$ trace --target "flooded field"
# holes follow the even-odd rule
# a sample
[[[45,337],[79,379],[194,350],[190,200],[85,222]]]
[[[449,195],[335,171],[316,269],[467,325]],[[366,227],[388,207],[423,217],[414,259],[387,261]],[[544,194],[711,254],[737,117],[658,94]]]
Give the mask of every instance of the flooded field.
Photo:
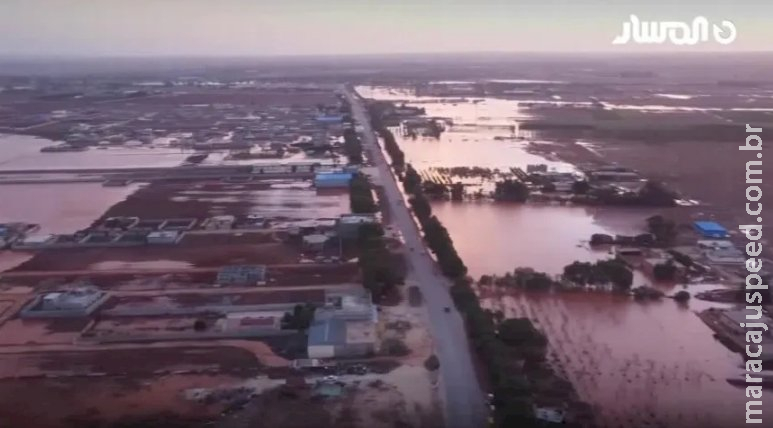
[[[694,313],[708,306],[694,299],[686,307],[669,300],[642,304],[625,297],[591,293],[547,294],[507,294],[498,290],[482,289],[481,294],[485,306],[502,311],[509,316],[529,316],[546,333],[550,341],[552,363],[557,370],[573,383],[581,397],[595,408],[603,427],[655,427],[688,426],[715,428],[730,428],[741,425],[744,393],[726,382],[726,378],[741,371],[742,359],[715,340],[711,331]],[[529,204],[525,205],[485,202],[433,202],[433,211],[448,229],[459,253],[474,277],[484,274],[503,274],[521,266],[556,274],[575,260],[589,261],[609,257],[607,252],[588,249],[587,241],[593,233],[630,234],[643,231],[645,219],[654,213],[650,210],[571,207]],[[409,162],[420,168],[461,166],[497,168],[522,167],[534,163],[544,163],[556,169],[573,169],[571,164],[552,161],[528,151],[524,141],[494,137],[511,135],[510,125],[518,130],[519,122],[530,115],[516,101],[508,100],[415,97],[397,89],[357,88],[363,96],[381,99],[406,100],[409,105],[425,108],[427,115],[451,118],[454,124],[437,139],[396,137]],[[636,273],[634,286],[650,283],[643,275]],[[538,134],[523,134],[525,138],[545,143]],[[664,289],[668,295],[679,289]]]
[[[64,183],[60,184],[25,184],[0,186],[0,201],[13,201],[13,203],[3,203],[0,209],[0,222],[23,222],[41,225],[40,233],[71,233],[87,227],[113,205],[121,201],[138,189],[136,185],[121,187],[104,187],[99,183]]]
[[[87,169],[155,167],[173,166],[180,165],[190,153],[183,152],[182,150],[165,147],[133,147],[129,146],[111,147],[91,147],[84,151],[49,153],[41,153],[40,148],[57,145],[55,141],[20,135],[0,135],[0,147],[4,151],[0,155],[0,170],[20,170],[73,169]]]

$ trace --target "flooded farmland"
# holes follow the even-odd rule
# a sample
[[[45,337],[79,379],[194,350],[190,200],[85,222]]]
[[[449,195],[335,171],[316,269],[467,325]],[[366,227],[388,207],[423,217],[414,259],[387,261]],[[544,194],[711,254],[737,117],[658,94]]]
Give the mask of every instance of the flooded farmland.
[[[550,359],[556,370],[572,382],[582,399],[592,405],[603,427],[653,427],[690,426],[714,428],[738,426],[743,419],[744,390],[729,385],[726,379],[743,371],[741,357],[729,351],[713,338],[713,333],[695,314],[711,305],[693,299],[688,306],[681,306],[668,299],[658,302],[638,303],[627,297],[591,293],[543,294],[481,289],[483,306],[502,311],[506,316],[529,317],[547,334],[550,342]],[[575,260],[590,261],[610,257],[607,252],[590,250],[587,243],[592,233],[631,234],[644,231],[644,219],[653,214],[650,210],[594,208],[531,204],[524,205],[476,201],[456,202],[433,201],[433,211],[448,229],[460,255],[474,278],[484,274],[503,274],[521,266],[555,274]],[[407,102],[409,106],[423,107],[428,116],[447,118],[452,125],[437,139],[422,137],[412,138],[393,132],[408,161],[418,169],[461,166],[505,169],[541,163],[557,170],[573,170],[572,165],[527,152],[528,143],[518,138],[501,138],[514,135],[541,143],[540,135],[518,132],[519,121],[529,117],[529,110],[517,101],[483,98],[468,99],[456,98],[416,97],[402,89],[363,87],[357,91],[366,98]],[[638,272],[634,278],[634,287],[650,282]],[[692,292],[712,286],[690,285],[688,289]],[[662,288],[668,295],[682,288]]]

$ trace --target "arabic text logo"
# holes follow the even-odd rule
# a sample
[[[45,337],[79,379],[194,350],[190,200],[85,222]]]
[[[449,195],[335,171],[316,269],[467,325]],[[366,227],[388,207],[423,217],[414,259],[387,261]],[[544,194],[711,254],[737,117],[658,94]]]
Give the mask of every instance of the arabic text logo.
[[[709,22],[704,16],[699,16],[693,19],[691,26],[684,22],[674,21],[651,21],[640,21],[636,15],[630,15],[630,22],[623,22],[623,32],[613,40],[612,44],[626,44],[630,41],[640,44],[662,44],[668,41],[676,45],[695,45],[701,42],[709,42]],[[737,34],[735,25],[731,21],[723,20],[720,25],[712,24],[713,39],[718,43],[725,45],[732,43],[736,38]]]

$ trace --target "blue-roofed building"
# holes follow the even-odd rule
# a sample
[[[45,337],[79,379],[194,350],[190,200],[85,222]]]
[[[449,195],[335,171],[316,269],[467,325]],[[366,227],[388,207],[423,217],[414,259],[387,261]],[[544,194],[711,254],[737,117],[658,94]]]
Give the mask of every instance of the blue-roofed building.
[[[353,176],[353,173],[344,173],[333,172],[329,173],[319,173],[315,175],[314,184],[316,188],[348,188],[350,182]]]
[[[693,223],[695,228],[703,237],[710,238],[728,238],[728,233],[726,229],[718,223],[711,221],[697,221]]]
[[[343,115],[320,114],[316,118],[317,122],[329,124],[337,124],[342,122],[343,120]]]

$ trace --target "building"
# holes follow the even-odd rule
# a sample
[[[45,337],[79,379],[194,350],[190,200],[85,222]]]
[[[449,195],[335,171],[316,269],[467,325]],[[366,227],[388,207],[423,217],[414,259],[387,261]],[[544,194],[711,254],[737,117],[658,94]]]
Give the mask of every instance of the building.
[[[84,317],[89,315],[101,305],[108,297],[106,293],[96,288],[88,286],[81,286],[67,290],[47,293],[36,296],[33,300],[23,307],[19,314],[20,318],[44,318],[67,317]]]
[[[703,249],[712,250],[727,249],[736,248],[732,242],[725,240],[698,240],[697,243],[699,248]]]
[[[375,351],[376,336],[375,325],[368,321],[348,321],[341,319],[330,319],[317,321],[316,318],[309,329],[307,350],[309,358],[359,357],[371,354]]]
[[[281,330],[281,319],[283,312],[239,312],[226,314],[224,318],[219,319],[216,323],[216,328],[223,332],[260,335],[275,332]]]
[[[704,238],[715,239],[722,239],[728,237],[728,233],[726,229],[718,223],[710,221],[697,221],[693,223],[697,232],[701,234]]]
[[[314,182],[315,187],[320,188],[348,188],[350,182],[353,176],[351,173],[344,173],[330,172],[328,173],[319,173],[315,175]]]
[[[355,288],[347,290],[330,290],[326,292],[324,305],[316,309],[313,322],[309,330],[308,354],[309,358],[324,358],[364,356],[374,352],[377,339],[376,328],[378,313],[370,294],[367,290],[360,288]]]
[[[320,234],[310,234],[312,235],[307,235],[302,238],[303,242],[303,248],[308,251],[319,252],[324,250],[325,245],[329,239],[328,235]]]
[[[744,336],[749,329],[740,326],[741,323],[745,323],[749,321],[747,318],[747,314],[755,314],[755,311],[739,310],[727,310],[722,312],[721,316],[717,319],[721,325],[729,331],[737,335]],[[773,322],[768,316],[762,314],[762,318],[752,321],[755,322],[764,323],[765,325],[772,326]],[[769,330],[764,333],[769,339],[773,339],[773,330]]]
[[[266,278],[266,267],[263,265],[237,265],[223,267],[218,273],[216,283],[223,286],[252,286],[265,284]]]
[[[176,244],[182,235],[179,231],[153,231],[148,234],[146,238],[148,244]]]
[[[364,224],[373,224],[377,223],[376,216],[371,214],[344,214],[336,222],[337,235],[343,239],[354,239],[358,238],[360,226]]]
[[[236,219],[234,215],[217,215],[219,216],[214,216],[208,219],[206,223],[205,228],[209,230],[231,230]]]
[[[329,114],[321,114],[316,117],[316,122],[324,124],[338,124],[342,123],[344,118],[343,115]]]

